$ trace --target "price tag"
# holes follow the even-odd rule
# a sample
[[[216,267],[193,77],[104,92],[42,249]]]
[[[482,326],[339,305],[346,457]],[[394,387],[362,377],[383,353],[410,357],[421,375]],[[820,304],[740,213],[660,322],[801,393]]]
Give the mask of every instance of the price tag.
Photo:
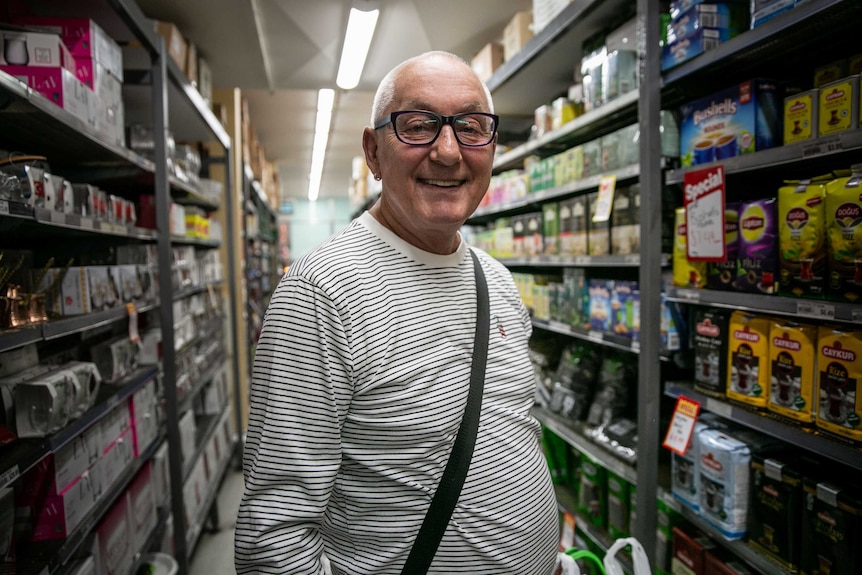
[[[8,215],[10,214],[8,201],[4,200],[0,200],[0,214],[4,215]]]
[[[696,302],[700,301],[700,292],[696,290],[688,289],[678,289],[676,293],[677,297],[684,300]]]
[[[684,396],[680,395],[677,401],[666,436],[663,443],[664,447],[680,455],[684,455],[688,448],[700,408],[700,403]]]
[[[599,188],[597,202],[597,206],[593,215],[592,221],[597,223],[602,222],[606,222],[610,217],[615,191],[616,175],[610,175],[601,178]]]
[[[549,326],[556,331],[561,332],[566,332],[570,331],[568,324],[561,322],[557,320],[552,320],[549,322]]]
[[[136,343],[140,342],[140,337],[138,327],[138,316],[135,304],[132,302],[128,302],[126,306],[129,319],[128,330],[130,340],[132,343]]]
[[[632,351],[637,352],[641,351],[640,350],[640,341],[632,341],[631,346]]]
[[[835,306],[833,305],[819,302],[807,301],[801,301],[797,303],[797,315],[815,318],[817,319],[834,320],[835,316]]]
[[[732,419],[733,412],[733,408],[730,404],[710,398],[707,398],[706,405],[706,409],[711,412],[727,419]]]
[[[589,265],[592,261],[590,256],[576,256],[574,259],[574,264],[577,265]]]
[[[833,137],[821,139],[807,144],[803,146],[802,153],[803,158],[806,158],[843,151],[843,146],[840,137],[834,135]]]
[[[602,332],[596,331],[591,329],[588,333],[588,338],[593,341],[600,342],[600,343],[604,341],[604,337]]]
[[[710,168],[687,172],[684,176],[684,198],[686,217],[686,238],[687,258],[692,261],[704,261],[721,262],[726,261],[725,222],[725,182],[723,165]]]
[[[854,322],[862,322],[862,309],[854,309],[851,314],[853,323]]]
[[[6,487],[15,481],[20,477],[20,473],[19,466],[16,464],[11,468],[4,472],[0,477],[0,488]]]
[[[88,217],[81,217],[80,220],[80,225],[82,228],[89,229],[93,229],[95,224],[93,219]]]
[[[561,530],[560,547],[564,551],[575,546],[575,539],[576,517],[566,510],[563,519],[563,525]]]

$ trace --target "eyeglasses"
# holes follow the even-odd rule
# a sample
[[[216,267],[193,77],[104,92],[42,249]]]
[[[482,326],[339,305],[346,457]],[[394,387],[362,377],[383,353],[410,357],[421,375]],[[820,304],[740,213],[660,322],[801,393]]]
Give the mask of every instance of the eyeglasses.
[[[492,141],[496,133],[499,120],[499,116],[489,113],[471,112],[445,116],[433,112],[408,110],[392,112],[387,119],[383,120],[376,125],[374,129],[379,129],[391,123],[399,141],[409,145],[430,145],[438,138],[443,125],[450,125],[459,144],[470,147],[479,147],[487,145]]]

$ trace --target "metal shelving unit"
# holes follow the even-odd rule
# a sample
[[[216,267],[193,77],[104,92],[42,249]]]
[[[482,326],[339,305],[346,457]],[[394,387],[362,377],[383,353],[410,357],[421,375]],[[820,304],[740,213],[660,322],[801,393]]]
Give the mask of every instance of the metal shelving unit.
[[[172,236],[169,232],[169,202],[195,206],[207,211],[224,210],[229,223],[235,217],[231,186],[231,140],[205,101],[167,54],[163,42],[134,0],[83,0],[71,4],[54,0],[35,0],[26,4],[32,14],[92,19],[116,41],[131,48],[124,51],[126,81],[122,90],[127,112],[151,122],[154,134],[173,134],[182,141],[214,142],[222,156],[207,158],[209,162],[225,164],[225,197],[217,203],[202,194],[192,185],[168,173],[167,138],[156,138],[152,157],[146,158],[127,148],[107,140],[84,123],[8,74],[0,72],[0,122],[4,125],[0,141],[11,149],[31,151],[48,157],[52,173],[76,180],[109,186],[129,183],[124,189],[128,194],[147,193],[155,195],[157,230],[116,225],[0,200],[0,223],[21,232],[24,237],[48,237],[71,241],[108,241],[112,244],[156,243],[158,250],[158,270],[160,278],[171,278],[171,249],[177,245],[190,245],[198,249],[224,249],[223,242]],[[207,369],[180,406],[176,388],[177,374],[173,306],[150,301],[133,303],[136,313],[151,312],[159,316],[163,351],[160,379],[164,393],[165,425],[158,438],[122,475],[107,498],[103,498],[69,537],[54,545],[37,545],[41,564],[32,571],[49,574],[63,571],[92,530],[165,437],[168,442],[170,478],[170,506],[173,517],[174,551],[182,574],[188,573],[191,540],[185,520],[183,502],[183,478],[178,425],[179,408],[189,408],[194,395],[202,390],[217,370]],[[124,384],[102,389],[114,392],[101,395],[96,406],[55,435],[46,439],[18,441],[0,450],[0,486],[9,486],[42,459],[76,437],[154,378],[159,371],[156,367],[140,370]],[[0,351],[8,351],[32,344],[55,347],[99,329],[116,327],[130,316],[126,306],[103,311],[0,331]],[[180,291],[173,289],[170,281],[161,281],[159,301],[172,302],[201,293],[216,286]],[[226,276],[235,276],[235,261],[229,256]],[[239,389],[233,389],[234,401],[239,404]],[[229,458],[223,462],[221,476],[229,464]],[[220,326],[216,337],[226,337]],[[228,322],[237,325],[232,312]]]

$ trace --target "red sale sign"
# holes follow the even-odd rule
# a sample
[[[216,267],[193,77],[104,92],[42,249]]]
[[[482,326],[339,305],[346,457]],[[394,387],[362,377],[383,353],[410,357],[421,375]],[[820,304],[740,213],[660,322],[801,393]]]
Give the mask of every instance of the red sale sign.
[[[725,182],[723,166],[719,166],[686,172],[684,176],[684,200],[686,212],[687,256],[690,261],[702,261],[721,262],[726,261],[725,222]]]

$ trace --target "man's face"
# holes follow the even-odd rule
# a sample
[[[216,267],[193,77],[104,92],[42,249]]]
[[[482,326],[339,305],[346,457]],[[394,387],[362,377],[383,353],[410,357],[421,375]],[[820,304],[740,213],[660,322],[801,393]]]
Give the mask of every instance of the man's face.
[[[429,145],[414,146],[402,143],[397,138],[390,124],[376,130],[367,129],[363,140],[369,167],[383,178],[382,208],[410,237],[419,240],[453,234],[475,210],[489,186],[496,141],[481,147],[466,147],[459,144],[450,126],[444,125],[436,141]],[[401,72],[396,82],[395,99],[385,113],[404,110],[427,110],[446,116],[464,112],[489,112],[484,89],[468,67],[443,58],[425,59]]]

